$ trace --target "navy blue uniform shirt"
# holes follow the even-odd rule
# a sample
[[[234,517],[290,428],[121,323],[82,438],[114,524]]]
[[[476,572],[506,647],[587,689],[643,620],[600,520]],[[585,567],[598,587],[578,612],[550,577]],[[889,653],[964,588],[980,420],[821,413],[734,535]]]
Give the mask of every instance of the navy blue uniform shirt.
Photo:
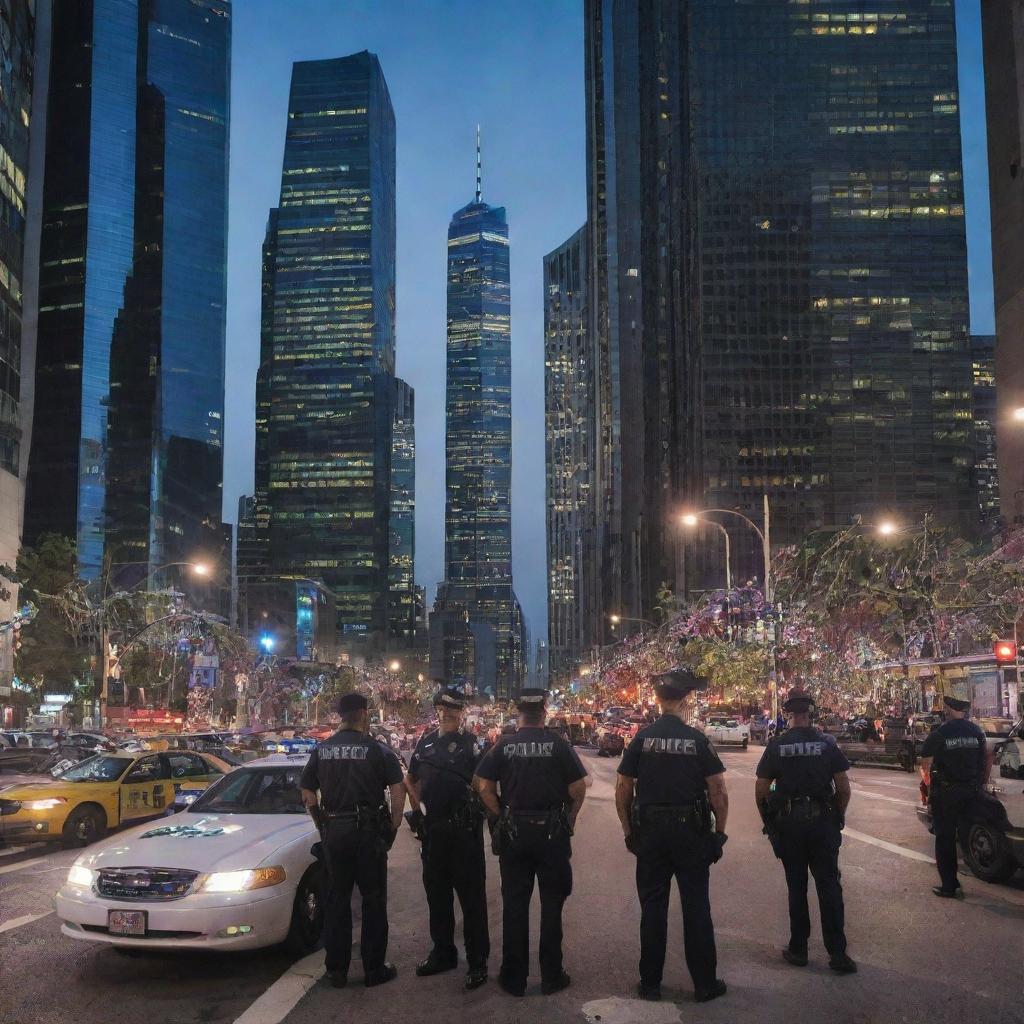
[[[786,797],[815,797],[826,799],[834,793],[833,775],[849,770],[850,763],[833,738],[812,726],[791,728],[768,743],[757,767],[757,778],[775,781],[777,794]]]
[[[573,748],[560,735],[541,727],[522,727],[513,733],[502,736],[482,760],[476,773],[479,777],[498,783],[501,805],[511,807],[513,812],[544,811],[571,804],[567,786],[586,777],[586,772]]]
[[[417,745],[409,765],[409,779],[421,784],[420,795],[427,814],[443,814],[451,810],[453,806],[465,803],[469,796],[472,778],[482,755],[480,743],[474,736],[461,730],[442,734],[435,730],[424,735]]]
[[[723,773],[725,769],[711,741],[700,731],[684,723],[677,715],[664,715],[653,724],[639,731],[624,752],[618,773],[636,780],[636,800],[640,806],[689,806],[707,792],[706,778]]]
[[[945,781],[970,785],[981,785],[984,778],[986,759],[986,745],[985,734],[978,725],[965,719],[951,719],[938,727],[927,737],[922,748],[922,757],[931,757],[938,777]]]
[[[347,812],[362,804],[376,808],[384,804],[386,787],[403,782],[403,770],[397,755],[367,733],[342,729],[318,745],[311,754],[300,780],[301,788],[313,791],[319,790],[321,808],[328,814]]]

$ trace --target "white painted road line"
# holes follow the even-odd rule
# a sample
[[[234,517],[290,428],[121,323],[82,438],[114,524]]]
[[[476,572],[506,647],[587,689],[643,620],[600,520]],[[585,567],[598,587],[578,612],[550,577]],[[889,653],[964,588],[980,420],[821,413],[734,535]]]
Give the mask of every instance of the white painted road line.
[[[236,1020],[233,1024],[281,1024],[302,998],[319,980],[324,973],[324,951],[319,951],[299,960],[275,982]]]
[[[5,847],[0,849],[0,857],[12,856],[23,852],[27,848],[15,847]]]
[[[33,859],[15,864],[0,866],[0,875],[6,874],[12,872],[39,865],[41,861]]]
[[[0,933],[10,931],[22,926],[44,918],[54,913],[54,911],[50,910],[44,912],[32,914],[27,914],[0,924]]]
[[[852,838],[906,858],[934,865],[933,857],[918,852],[855,830],[846,826],[843,835]]]
[[[853,788],[855,796],[859,797],[862,796],[871,799],[894,803],[904,806],[917,807],[916,803],[910,800],[891,797],[871,792],[858,784],[854,784]]]

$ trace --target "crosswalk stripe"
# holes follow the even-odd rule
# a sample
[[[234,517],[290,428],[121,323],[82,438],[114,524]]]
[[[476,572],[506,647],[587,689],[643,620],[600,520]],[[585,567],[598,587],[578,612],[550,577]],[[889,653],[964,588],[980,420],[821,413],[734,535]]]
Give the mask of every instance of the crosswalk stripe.
[[[10,931],[22,926],[44,918],[54,913],[53,909],[45,912],[24,915],[0,924],[0,933]]]

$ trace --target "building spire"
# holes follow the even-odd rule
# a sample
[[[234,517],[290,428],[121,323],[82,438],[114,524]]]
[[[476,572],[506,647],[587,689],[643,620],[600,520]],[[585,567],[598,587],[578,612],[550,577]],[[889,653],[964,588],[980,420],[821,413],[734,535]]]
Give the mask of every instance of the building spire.
[[[482,172],[481,149],[481,138],[480,125],[478,123],[476,130],[476,202],[480,204],[482,193]]]

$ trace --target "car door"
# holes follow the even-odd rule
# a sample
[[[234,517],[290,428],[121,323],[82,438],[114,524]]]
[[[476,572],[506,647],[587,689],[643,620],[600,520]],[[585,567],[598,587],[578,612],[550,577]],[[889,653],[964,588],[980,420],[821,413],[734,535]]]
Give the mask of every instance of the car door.
[[[123,779],[120,788],[120,818],[122,822],[146,818],[162,814],[172,801],[173,788],[170,781],[168,768],[160,754],[148,754],[136,760]]]
[[[180,791],[182,788],[196,790],[205,788],[223,774],[215,766],[194,752],[174,751],[165,755],[170,769],[170,776],[175,792]]]

